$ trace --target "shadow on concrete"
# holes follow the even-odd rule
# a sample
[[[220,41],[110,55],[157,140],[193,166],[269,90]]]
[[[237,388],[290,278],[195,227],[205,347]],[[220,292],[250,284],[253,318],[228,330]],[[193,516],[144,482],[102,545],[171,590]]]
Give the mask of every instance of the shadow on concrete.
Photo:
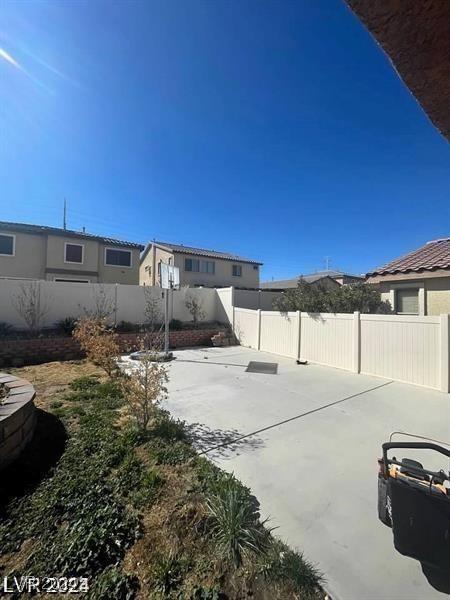
[[[232,455],[238,455],[245,451],[252,451],[264,447],[264,443],[262,439],[255,436],[251,436],[244,439],[240,439],[243,434],[235,429],[227,430],[213,429],[201,423],[193,423],[186,426],[188,434],[196,448],[203,453],[213,447],[213,449],[206,454],[211,458],[226,458]],[[220,445],[222,447],[215,448]]]
[[[6,505],[13,498],[19,499],[24,495],[30,493],[40,484],[42,480],[49,476],[64,451],[67,438],[67,433],[61,420],[52,414],[37,408],[37,418],[36,429],[33,437],[18,459],[1,472],[0,499],[0,519],[3,515]]]

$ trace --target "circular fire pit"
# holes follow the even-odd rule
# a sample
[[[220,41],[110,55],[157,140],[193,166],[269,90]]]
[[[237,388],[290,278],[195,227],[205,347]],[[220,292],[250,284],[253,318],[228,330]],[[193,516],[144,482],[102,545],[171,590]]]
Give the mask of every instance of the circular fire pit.
[[[36,393],[33,386],[26,380],[4,373],[0,373],[0,385],[1,389],[0,400],[0,470],[2,470],[17,458],[33,436],[36,423],[36,412],[34,402]]]

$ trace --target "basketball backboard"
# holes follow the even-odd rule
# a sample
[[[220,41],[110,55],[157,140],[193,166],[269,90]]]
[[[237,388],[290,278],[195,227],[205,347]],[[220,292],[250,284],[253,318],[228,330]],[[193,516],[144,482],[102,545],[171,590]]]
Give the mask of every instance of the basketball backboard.
[[[161,263],[160,267],[161,269],[161,287],[164,289],[171,289],[179,287],[180,283],[179,268],[172,265]]]

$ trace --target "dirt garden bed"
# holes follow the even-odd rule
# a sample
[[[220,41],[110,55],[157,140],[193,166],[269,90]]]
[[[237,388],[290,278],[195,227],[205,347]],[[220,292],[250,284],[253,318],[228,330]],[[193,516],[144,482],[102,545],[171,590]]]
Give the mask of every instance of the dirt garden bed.
[[[3,575],[43,573],[54,576],[80,576],[89,578],[89,598],[182,598],[186,600],[237,600],[251,597],[263,600],[297,598],[304,600],[323,598],[317,571],[297,553],[275,539],[259,521],[258,503],[247,488],[195,452],[184,423],[172,420],[166,412],[158,411],[147,436],[138,436],[130,426],[117,384],[105,378],[95,366],[84,360],[43,364],[13,370],[14,374],[32,381],[37,393],[36,404],[47,421],[41,428],[41,449],[56,443],[52,430],[58,433],[58,451],[47,457],[46,469],[38,469],[40,476],[31,483],[24,481],[24,473],[34,473],[42,458],[36,444],[23,455],[6,476],[11,483],[9,494],[0,499],[0,557]],[[227,534],[220,517],[229,502],[237,502],[236,518],[247,522],[250,543],[243,542],[246,549],[233,557],[227,553]]]

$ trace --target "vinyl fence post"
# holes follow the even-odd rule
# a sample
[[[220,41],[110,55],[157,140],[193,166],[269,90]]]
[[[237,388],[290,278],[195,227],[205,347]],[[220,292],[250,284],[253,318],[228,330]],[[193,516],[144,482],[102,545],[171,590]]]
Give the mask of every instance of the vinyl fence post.
[[[261,311],[259,308],[257,311],[257,342],[256,346],[257,350],[260,350],[261,330]]]
[[[356,373],[360,373],[360,366],[361,346],[360,323],[360,314],[359,310],[354,312],[353,327],[353,371]]]
[[[298,325],[297,330],[296,351],[296,359],[300,361],[301,355],[301,311],[297,311],[297,317]]]
[[[441,363],[440,367],[441,381],[440,388],[443,393],[450,393],[450,383],[449,362],[450,360],[449,345],[450,325],[449,327],[450,315],[448,314],[440,314],[440,341]]]

